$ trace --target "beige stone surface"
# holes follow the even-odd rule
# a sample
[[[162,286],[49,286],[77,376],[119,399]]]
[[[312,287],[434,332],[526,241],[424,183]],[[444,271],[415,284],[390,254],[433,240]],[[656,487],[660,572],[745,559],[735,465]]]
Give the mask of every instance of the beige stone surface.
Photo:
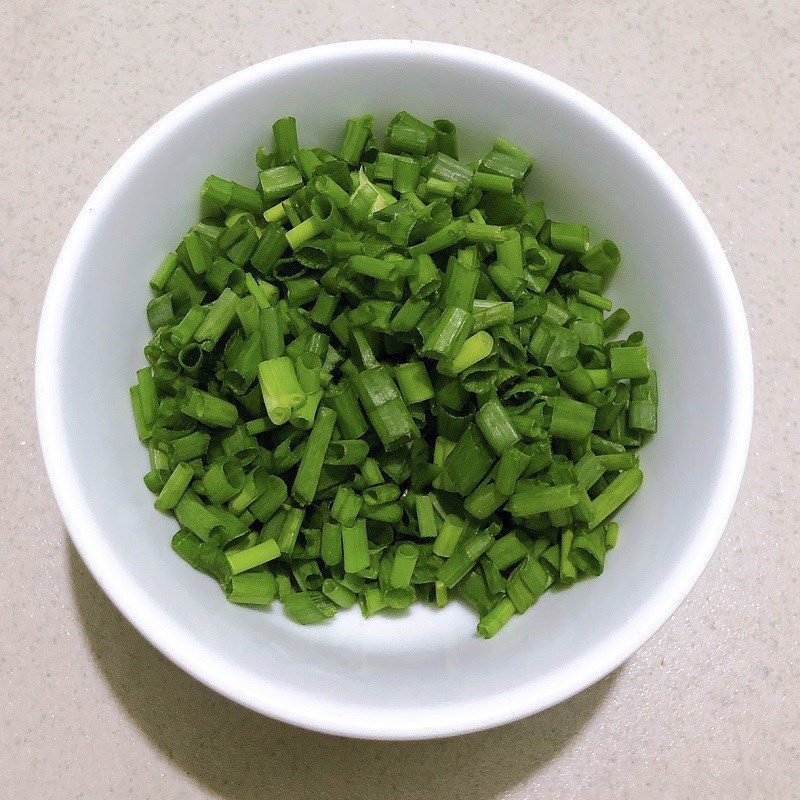
[[[580,798],[629,800],[657,797],[789,800],[800,796],[800,721],[798,581],[800,470],[798,315],[800,308],[799,244],[800,6],[797,2],[547,0],[356,3],[347,0],[152,2],[5,0],[0,7],[0,537],[0,798],[254,798],[399,799]],[[304,732],[253,714],[210,692],[157,654],[106,600],[72,549],[44,475],[34,420],[32,366],[39,309],[55,257],[79,208],[107,168],[149,124],[195,91],[246,65],[293,49],[336,40],[407,36],[466,44],[532,64],[588,93],[639,131],[681,176],[707,213],[729,256],[743,295],[753,338],[757,387],[756,414],[750,459],[739,501],[716,555],[687,601],[659,633],[612,676],[552,710],[494,731],[433,743],[362,743]]]

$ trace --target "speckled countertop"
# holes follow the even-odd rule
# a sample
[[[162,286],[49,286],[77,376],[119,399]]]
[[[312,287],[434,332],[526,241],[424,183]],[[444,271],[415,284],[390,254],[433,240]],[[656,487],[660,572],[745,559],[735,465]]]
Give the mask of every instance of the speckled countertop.
[[[800,796],[800,596],[796,569],[800,527],[800,377],[796,321],[800,305],[799,242],[800,5],[796,2],[550,0],[546,3],[465,0],[355,4],[344,0],[198,2],[10,1],[0,6],[0,154],[0,435],[3,444],[0,465],[0,798],[190,798],[372,800],[528,798],[641,800],[654,797],[788,800]],[[687,601],[657,635],[608,679],[544,714],[494,731],[435,743],[363,743],[315,735],[257,716],[210,692],[156,653],[105,599],[71,546],[44,476],[34,420],[32,368],[38,313],[54,260],[76,213],[105,170],[148,125],[196,90],[246,65],[286,51],[332,40],[411,36],[484,48],[538,67],[586,92],[628,122],[663,155],[699,200],[729,254],[750,319],[757,381],[756,416],[750,458],[739,501],[716,555]]]

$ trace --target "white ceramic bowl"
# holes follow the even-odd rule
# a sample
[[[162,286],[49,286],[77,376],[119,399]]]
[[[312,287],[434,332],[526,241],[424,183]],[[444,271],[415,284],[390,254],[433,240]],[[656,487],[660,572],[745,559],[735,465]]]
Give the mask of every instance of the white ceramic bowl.
[[[168,657],[210,687],[253,709],[304,727],[343,735],[387,739],[414,739],[459,734],[514,720],[557,703],[603,677],[633,653],[674,612],[709,560],[731,512],[744,467],[752,414],[752,365],[747,325],[737,287],[719,242],[687,189],[654,151],[618,119],[575,90],[531,68],[495,56],[449,45],[403,41],[372,41],[325,46],[271,59],[226,78],[189,99],[148,130],[116,163],[91,195],[70,232],[54,270],[41,319],[36,364],[37,414],[48,475],[75,546],[106,593],[137,629]],[[156,511],[141,478],[149,466],[135,433],[127,394],[149,333],[144,314],[150,273],[197,216],[200,182],[211,172],[250,183],[255,175],[253,155],[275,117],[296,115],[302,142],[336,146],[345,118],[370,111],[381,125],[398,109],[455,120],[467,157],[485,150],[498,132],[536,155],[531,194],[546,200],[551,215],[589,223],[596,236],[609,236],[619,244],[624,258],[611,292],[646,333],[661,392],[660,432],[642,452],[645,485],[619,516],[621,537],[602,577],[546,597],[488,643],[475,637],[473,615],[455,604],[441,611],[417,607],[407,617],[362,619],[355,609],[320,627],[301,627],[286,620],[278,608],[265,612],[229,605],[212,581],[189,568],[169,550],[174,522]]]

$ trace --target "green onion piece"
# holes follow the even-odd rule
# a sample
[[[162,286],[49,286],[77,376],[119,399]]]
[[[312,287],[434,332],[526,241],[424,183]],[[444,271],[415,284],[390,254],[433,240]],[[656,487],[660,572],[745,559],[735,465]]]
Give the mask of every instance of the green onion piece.
[[[262,490],[259,495],[250,505],[249,509],[253,516],[261,522],[265,522],[273,517],[287,499],[288,495],[288,490],[285,482],[278,475],[269,475],[263,481],[260,487]]]
[[[226,288],[214,302],[194,334],[194,339],[208,349],[214,347],[236,317],[236,311],[239,298],[230,288]]]
[[[336,566],[341,563],[343,556],[341,526],[328,521],[323,525],[321,541],[321,557],[324,563],[331,567]]]
[[[326,452],[331,439],[336,421],[336,412],[324,407],[319,410],[306,447],[298,468],[292,490],[292,496],[302,505],[308,505],[313,501],[315,494]]]
[[[260,172],[259,179],[264,200],[267,205],[272,205],[277,201],[290,196],[303,186],[303,176],[297,168],[289,164],[279,166]]]
[[[479,331],[467,339],[452,359],[440,361],[438,371],[446,375],[457,375],[462,373],[490,356],[494,348],[494,338],[485,331]]]
[[[612,347],[610,353],[610,364],[612,377],[616,380],[649,378],[650,372],[647,349],[642,345],[636,346]]]
[[[589,524],[593,527],[597,525],[617,510],[641,485],[643,478],[643,474],[639,468],[633,468],[622,472],[592,501],[592,517]]]
[[[406,269],[404,260],[387,260],[361,255],[353,255],[348,259],[347,266],[348,270],[353,272],[380,280],[393,280]]]
[[[137,371],[137,393],[138,403],[140,410],[142,423],[146,429],[150,429],[155,424],[158,407],[158,402],[157,391],[152,371],[148,366]]]
[[[238,419],[238,412],[235,405],[225,400],[198,389],[188,388],[180,405],[182,413],[212,427],[232,427]]]
[[[455,488],[463,496],[470,494],[484,478],[494,464],[496,458],[495,453],[482,434],[477,426],[473,424],[467,427],[463,434],[444,462],[444,470]]]
[[[341,433],[348,439],[357,439],[363,436],[369,428],[358,404],[358,398],[350,380],[344,379],[338,384],[330,389],[328,396],[334,409],[337,413],[337,425]]]
[[[369,444],[361,439],[351,439],[332,441],[329,445],[325,457],[325,464],[346,465],[357,465],[363,463],[369,452]]]
[[[387,603],[384,594],[378,586],[367,586],[359,597],[359,603],[363,616],[367,618],[387,607]]]
[[[361,474],[363,478],[365,486],[370,487],[379,485],[385,481],[379,465],[375,459],[371,458],[366,458],[361,466]]]
[[[175,468],[167,480],[159,493],[154,506],[159,510],[165,512],[171,510],[176,505],[194,477],[194,471],[187,463],[179,463]]]
[[[495,565],[500,570],[505,570],[523,560],[528,556],[528,548],[523,545],[514,533],[509,533],[497,540],[490,548],[487,552],[487,556]]]
[[[442,301],[445,306],[459,309],[469,312],[473,306],[480,273],[474,261],[470,263],[464,259],[464,255],[472,251],[462,251],[462,256],[450,260],[445,278]],[[476,257],[472,252],[472,258]]]
[[[262,466],[256,466],[251,472],[247,474],[244,480],[241,491],[230,500],[228,506],[231,512],[237,515],[242,513],[258,498],[267,490],[270,476],[266,467]]]
[[[453,553],[458,544],[464,530],[464,526],[458,518],[452,515],[447,515],[444,520],[433,546],[433,553],[444,558],[449,558]]]
[[[590,272],[601,275],[606,280],[613,274],[620,262],[621,258],[619,250],[615,244],[609,240],[603,240],[603,241],[584,252],[580,259],[582,266]]]
[[[630,391],[630,404],[628,410],[628,425],[633,430],[651,434],[657,431],[657,418],[658,396],[656,373],[651,370],[647,378],[632,383]]]
[[[425,539],[435,539],[438,535],[435,513],[433,507],[432,499],[430,495],[421,494],[416,496],[415,501],[415,507],[418,530],[420,538]]]
[[[146,310],[147,319],[151,330],[155,331],[159,328],[168,325],[173,321],[175,316],[172,301],[172,295],[168,293],[152,299],[147,305]]]
[[[413,331],[417,325],[430,304],[427,300],[411,297],[402,305],[390,322],[390,330],[398,333]]]
[[[230,602],[251,605],[269,605],[274,599],[277,593],[277,582],[274,576],[268,571],[261,571],[252,573],[232,575],[225,584],[224,589],[226,597]]]
[[[500,153],[513,157],[517,161],[525,165],[525,169],[529,171],[533,165],[534,161],[532,157],[524,150],[517,145],[501,137],[497,137],[494,142],[493,147],[493,152]]]
[[[302,173],[305,180],[309,181],[315,176],[315,171],[322,163],[319,157],[311,150],[303,148],[298,148],[294,154],[294,162]]]
[[[171,460],[175,462],[188,461],[201,456],[205,454],[209,446],[211,437],[205,432],[198,431],[191,434],[173,439],[168,442],[163,443],[165,451],[169,454]]]
[[[409,442],[418,436],[419,432],[404,402],[388,368],[382,364],[354,375],[353,381],[357,394],[371,424],[387,451],[391,451]]]
[[[512,179],[506,176],[493,174],[486,172],[476,171],[472,178],[472,185],[476,188],[484,191],[488,191],[502,195],[512,195],[514,191],[514,183]]]
[[[364,491],[364,499],[368,505],[380,505],[395,500],[400,497],[401,491],[399,486],[394,483],[384,483],[379,485],[370,487]]]
[[[332,618],[337,610],[337,606],[326,597],[322,592],[314,591],[289,593],[282,599],[284,611],[289,619],[300,624],[316,624]]]
[[[575,465],[575,474],[580,485],[585,489],[591,488],[604,473],[606,469],[598,456],[594,455],[591,451],[587,451]]]
[[[507,582],[493,562],[487,556],[480,558],[480,567],[484,577],[488,591],[493,595],[501,595],[507,591]]]
[[[346,573],[357,573],[369,567],[370,563],[366,524],[365,519],[358,519],[353,525],[341,528],[344,569]]]
[[[218,547],[202,540],[190,531],[181,529],[172,537],[171,544],[173,551],[194,568],[210,576],[224,585],[230,576],[230,568],[222,550]]]
[[[361,510],[363,501],[361,497],[354,492],[348,487],[340,486],[337,490],[331,510],[331,516],[342,525],[348,527],[353,525]]]
[[[419,554],[417,547],[411,543],[406,542],[399,545],[394,555],[389,578],[390,585],[395,588],[404,588],[410,585],[412,576]]]
[[[488,531],[475,534],[467,539],[460,542],[453,553],[438,570],[438,579],[449,589],[453,588],[458,582],[464,578],[477,562],[481,555],[493,545],[494,539]]]
[[[551,222],[550,227],[550,243],[554,249],[560,252],[571,252],[581,254],[587,253],[589,246],[589,231],[587,226],[572,223],[562,222]]]
[[[305,513],[305,509],[291,507],[286,510],[285,516],[283,516],[282,523],[277,535],[277,540],[281,553],[286,554],[291,554],[294,549],[301,528]]]
[[[341,608],[347,609],[355,605],[358,600],[358,595],[354,592],[347,588],[341,583],[329,578],[324,580],[321,589],[322,593],[334,603]]]
[[[481,406],[475,417],[476,424],[486,440],[497,455],[501,455],[519,441],[520,437],[513,424],[509,414],[497,398],[492,398]]]
[[[465,498],[464,503],[465,510],[473,517],[480,520],[485,520],[500,508],[507,499],[508,496],[498,491],[494,481],[490,481],[481,485]]]
[[[613,336],[621,330],[630,320],[630,316],[626,310],[620,308],[616,310],[605,319],[602,323],[602,327],[603,333],[606,338]]]
[[[284,234],[292,250],[296,251],[307,242],[325,230],[325,224],[316,217],[312,216],[300,222]]]
[[[288,246],[284,229],[278,224],[273,222],[267,225],[251,257],[251,262],[254,268],[264,275],[269,276]]]
[[[275,559],[279,557],[281,553],[280,549],[274,539],[269,539],[264,542],[248,548],[234,552],[227,552],[226,557],[230,566],[231,571],[234,575],[254,568]]]
[[[407,405],[411,405],[431,399],[434,395],[434,390],[423,361],[417,361],[393,366],[394,376],[403,398]]]
[[[280,425],[288,421],[294,411],[302,406],[307,399],[299,384],[294,365],[290,358],[284,356],[277,358],[272,358],[260,363],[258,367],[258,376],[264,403],[268,415],[273,424]]]
[[[429,236],[430,237],[408,249],[413,258],[423,254],[431,254],[455,245],[464,237],[466,232],[465,223],[455,220]]]
[[[419,180],[421,168],[419,163],[412,159],[401,157],[397,157],[393,159],[392,170],[392,179],[394,191],[400,193],[413,192],[416,187]]]
[[[619,527],[617,523],[612,521],[606,525],[605,544],[607,549],[611,549],[616,546],[618,539]]]
[[[550,425],[550,432],[552,436],[569,440],[582,440],[588,437],[594,426],[596,410],[594,406],[564,397],[553,398],[552,418]]]
[[[514,614],[516,609],[510,599],[506,597],[501,599],[481,618],[476,630],[480,636],[485,639],[491,638],[511,619]]]
[[[174,253],[169,253],[162,262],[150,280],[150,286],[156,292],[163,292],[167,282],[174,272],[178,265],[178,256]]]
[[[530,517],[537,514],[571,507],[578,503],[580,497],[574,485],[568,484],[549,486],[533,480],[519,480],[506,506],[507,510],[515,517]]]
[[[340,157],[350,165],[356,165],[359,161],[363,150],[370,135],[374,119],[371,115],[365,115],[360,117],[348,120],[346,124],[344,139],[340,151]]]
[[[293,117],[287,117],[277,120],[272,127],[275,144],[275,151],[276,163],[281,165],[289,163],[294,160],[298,150],[298,142],[296,124],[296,119]]]
[[[401,112],[393,118],[388,127],[386,139],[387,145],[393,149],[419,156],[430,152],[435,144],[437,136],[436,129],[427,125],[406,112]]]
[[[495,483],[498,493],[509,498],[513,492],[520,477],[525,473],[531,462],[531,456],[515,447],[510,447],[501,454],[495,475]]]
[[[445,309],[431,332],[426,338],[421,353],[424,356],[437,359],[452,360],[460,351],[472,331],[473,318],[471,313],[460,308],[451,306]]]
[[[612,301],[601,296],[583,289],[579,289],[577,293],[578,300],[587,305],[606,311],[610,311],[613,306]]]

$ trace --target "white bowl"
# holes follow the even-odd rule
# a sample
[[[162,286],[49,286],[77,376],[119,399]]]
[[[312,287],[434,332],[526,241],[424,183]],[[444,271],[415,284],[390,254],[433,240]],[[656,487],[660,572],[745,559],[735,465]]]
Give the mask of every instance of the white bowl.
[[[672,614],[705,567],[725,527],[739,486],[748,448],[753,396],[751,352],[744,311],[730,267],[708,221],[679,179],[646,143],[609,112],[568,86],[524,65],[476,51],[448,45],[406,41],[368,41],[326,46],[278,57],[244,70],[198,93],[149,129],[116,163],[91,195],[64,244],[50,283],[40,325],[36,369],[37,412],[47,472],[74,543],[99,584],[131,623],[164,654],[211,688],[257,711],[305,727],[342,735],[386,739],[415,739],[459,734],[511,721],[557,703],[606,675],[634,652]],[[640,454],[646,483],[619,516],[621,536],[602,576],[545,598],[487,643],[474,635],[475,616],[455,604],[441,611],[416,607],[407,617],[362,619],[355,609],[324,626],[302,627],[286,620],[278,608],[265,612],[230,605],[210,579],[193,571],[169,550],[174,521],[156,512],[142,480],[149,461],[135,434],[128,394],[149,335],[144,312],[150,273],[196,218],[200,183],[209,172],[252,183],[256,146],[269,140],[272,120],[295,114],[302,142],[336,146],[346,118],[370,111],[382,125],[399,108],[429,119],[443,117],[456,121],[465,155],[478,154],[499,133],[535,154],[531,195],[545,199],[551,215],[589,223],[595,236],[607,236],[619,243],[624,259],[610,292],[644,332],[660,379],[660,432]]]

